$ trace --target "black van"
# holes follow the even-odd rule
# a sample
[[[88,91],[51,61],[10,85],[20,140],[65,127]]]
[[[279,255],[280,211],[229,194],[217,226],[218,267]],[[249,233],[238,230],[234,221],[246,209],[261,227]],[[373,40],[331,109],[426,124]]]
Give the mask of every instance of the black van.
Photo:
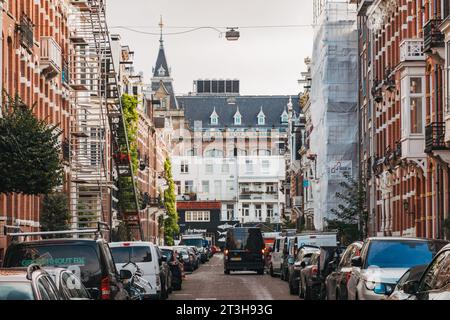
[[[7,249],[4,261],[4,268],[21,267],[26,267],[34,263],[43,266],[47,266],[69,268],[74,271],[79,267],[80,272],[79,276],[83,284],[94,299],[101,299],[105,300],[110,299],[119,300],[128,299],[128,294],[124,289],[119,275],[117,271],[107,242],[103,238],[91,239],[58,238],[60,239],[50,239],[25,242],[13,242]]]
[[[264,260],[265,245],[260,228],[252,228],[238,227],[236,228],[229,229],[228,228],[224,253],[224,273],[228,274],[232,271],[248,270],[255,271],[260,275],[264,274],[265,258]]]

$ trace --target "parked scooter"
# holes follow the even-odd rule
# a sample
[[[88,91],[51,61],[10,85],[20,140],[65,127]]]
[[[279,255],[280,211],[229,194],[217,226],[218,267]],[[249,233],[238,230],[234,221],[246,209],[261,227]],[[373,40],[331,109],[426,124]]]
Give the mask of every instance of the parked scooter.
[[[130,296],[130,300],[143,300],[147,298],[150,294],[152,287],[150,283],[143,278],[143,272],[136,263],[130,261],[124,265],[122,270],[126,270],[130,271],[132,275],[130,279],[125,282],[125,288]]]

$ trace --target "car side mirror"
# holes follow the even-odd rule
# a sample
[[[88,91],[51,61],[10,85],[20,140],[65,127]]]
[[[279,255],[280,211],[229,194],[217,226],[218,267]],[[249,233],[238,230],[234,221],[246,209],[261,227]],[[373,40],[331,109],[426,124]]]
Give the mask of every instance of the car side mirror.
[[[306,266],[306,262],[305,261],[301,261],[300,266],[302,267],[300,268],[305,268]]]
[[[162,262],[167,262],[167,257],[166,256],[162,256],[161,259]]]
[[[419,283],[420,282],[411,280],[412,281],[407,281],[407,282],[403,284],[403,290],[406,294],[410,294],[412,295],[417,293],[419,285]]]
[[[354,267],[361,267],[362,265],[362,260],[361,256],[356,256],[351,259],[351,265]]]
[[[121,271],[120,269],[120,279],[123,280],[127,280],[132,278],[132,273],[131,271],[126,269],[122,269]]]

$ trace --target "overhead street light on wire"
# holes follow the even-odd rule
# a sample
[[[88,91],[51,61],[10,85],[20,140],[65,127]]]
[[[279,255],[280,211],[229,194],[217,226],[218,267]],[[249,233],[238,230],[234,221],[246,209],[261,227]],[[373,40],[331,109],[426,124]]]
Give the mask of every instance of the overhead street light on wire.
[[[237,27],[235,28],[227,28],[226,35],[226,39],[229,41],[237,41],[240,37],[240,32],[234,29],[238,29]]]

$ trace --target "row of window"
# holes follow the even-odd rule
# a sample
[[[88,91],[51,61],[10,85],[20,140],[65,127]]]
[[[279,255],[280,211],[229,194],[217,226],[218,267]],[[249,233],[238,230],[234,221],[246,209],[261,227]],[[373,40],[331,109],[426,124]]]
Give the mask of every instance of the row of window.
[[[245,172],[250,174],[255,172],[254,168],[255,162],[255,161],[249,159],[245,161]],[[269,160],[262,160],[261,163],[261,172],[266,174],[270,173],[270,169],[271,165]],[[189,163],[186,161],[182,161],[180,167],[180,173],[186,174],[189,173]],[[205,173],[208,174],[213,174],[214,172],[214,165],[211,163],[206,163],[205,166]],[[229,173],[230,169],[230,165],[227,163],[222,163],[221,166],[221,172],[224,173]]]
[[[219,117],[215,111],[216,110],[214,110],[210,117],[210,124],[213,125],[218,125],[219,123]],[[238,110],[233,118],[234,120],[234,125],[238,126],[242,125],[242,117]],[[260,125],[266,125],[266,118],[264,114],[260,112],[257,117],[257,124]],[[280,118],[282,123],[287,123],[288,121],[288,115],[286,111],[284,111]]]
[[[188,222],[210,222],[210,211],[186,211],[185,214],[185,221]]]
[[[224,155],[224,151],[217,149],[210,149],[212,150],[207,150],[204,152],[204,156],[207,157],[223,157]],[[233,148],[235,149],[231,149],[228,153],[228,156],[232,157],[235,156],[247,156],[248,154],[247,150],[237,148]],[[269,156],[272,154],[271,150],[263,149],[255,149],[257,150],[253,150],[252,154],[255,156]],[[189,156],[198,156],[198,150],[196,149],[191,149],[187,151],[186,155]]]

